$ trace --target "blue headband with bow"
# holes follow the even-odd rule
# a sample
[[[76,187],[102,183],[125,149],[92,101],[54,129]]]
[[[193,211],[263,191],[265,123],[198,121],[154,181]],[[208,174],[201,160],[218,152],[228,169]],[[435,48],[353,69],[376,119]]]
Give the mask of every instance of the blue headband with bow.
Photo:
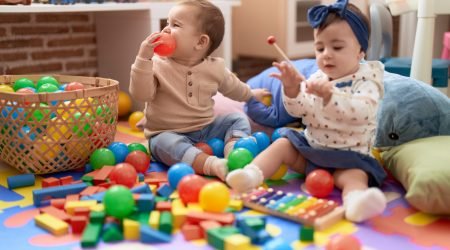
[[[369,33],[368,28],[364,21],[355,13],[352,11],[347,9],[348,0],[337,0],[337,2],[331,5],[318,5],[313,7],[308,10],[307,18],[310,25],[314,28],[318,28],[326,19],[329,13],[335,13],[343,19],[349,24],[351,28],[362,48],[365,53],[368,47]]]

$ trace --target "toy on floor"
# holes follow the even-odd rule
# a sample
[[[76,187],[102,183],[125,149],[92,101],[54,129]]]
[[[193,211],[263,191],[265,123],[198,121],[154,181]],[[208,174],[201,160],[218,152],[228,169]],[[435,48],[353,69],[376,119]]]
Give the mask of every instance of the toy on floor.
[[[324,198],[328,196],[333,190],[334,186],[334,181],[333,177],[328,171],[321,169],[317,169],[308,174],[305,180],[305,186],[308,192],[315,197],[320,198]]]
[[[140,130],[136,125],[143,117],[144,119],[144,113],[141,111],[135,111],[129,116],[128,121],[129,125],[131,129],[131,130],[136,131],[140,131]]]
[[[130,96],[125,92],[123,91],[119,91],[118,98],[118,116],[122,116],[126,115],[131,111],[132,103]]]
[[[303,195],[295,195],[281,191],[276,191],[270,188],[269,189],[259,188],[249,193],[243,194],[242,197],[243,202],[246,207],[272,215],[297,222],[307,226],[311,226],[318,230],[322,230],[344,218],[344,208],[334,201],[330,200],[320,199],[314,197]]]

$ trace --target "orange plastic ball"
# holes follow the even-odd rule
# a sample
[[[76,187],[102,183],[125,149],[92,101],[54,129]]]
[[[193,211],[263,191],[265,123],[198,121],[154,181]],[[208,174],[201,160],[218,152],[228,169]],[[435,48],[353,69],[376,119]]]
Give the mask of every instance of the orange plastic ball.
[[[360,241],[355,237],[351,235],[339,235],[334,237],[327,243],[327,244],[325,248],[327,250],[358,250],[362,249],[362,247]]]
[[[144,116],[144,113],[140,111],[134,111],[129,117],[128,122],[131,129],[132,130],[137,131],[139,130],[136,125]]]
[[[129,114],[131,110],[132,106],[132,102],[130,97],[127,93],[123,91],[119,91],[118,98],[118,114],[119,116],[123,116]]]

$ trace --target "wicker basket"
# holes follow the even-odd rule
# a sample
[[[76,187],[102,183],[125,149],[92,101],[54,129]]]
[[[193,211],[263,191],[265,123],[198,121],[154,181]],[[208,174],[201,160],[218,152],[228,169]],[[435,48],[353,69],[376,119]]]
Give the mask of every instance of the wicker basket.
[[[86,89],[56,93],[43,93],[27,94],[0,92],[0,159],[20,171],[38,174],[57,172],[83,167],[95,149],[106,146],[114,140],[118,115],[118,96],[119,86],[117,81],[110,79],[89,77],[58,75],[53,75],[60,83],[81,82]],[[35,82],[43,76],[39,75],[2,75],[0,79],[0,84],[12,85],[17,80],[24,77],[31,79]]]

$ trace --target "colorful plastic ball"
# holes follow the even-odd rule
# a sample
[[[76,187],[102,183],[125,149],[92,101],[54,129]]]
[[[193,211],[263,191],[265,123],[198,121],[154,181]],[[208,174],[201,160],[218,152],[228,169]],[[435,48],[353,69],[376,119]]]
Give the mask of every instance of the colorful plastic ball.
[[[130,153],[137,150],[140,151],[144,152],[144,153],[148,154],[147,148],[143,145],[140,143],[130,143],[128,146],[129,151]]]
[[[272,142],[273,142],[281,137],[280,132],[281,129],[284,129],[282,128],[278,128],[274,130],[271,137]]]
[[[127,93],[123,91],[119,91],[118,98],[118,115],[120,116],[124,116],[130,113],[132,105],[132,102],[130,97]]]
[[[67,84],[64,90],[67,91],[72,91],[76,90],[83,89],[85,88],[84,84],[79,82],[71,82]]]
[[[69,126],[64,122],[60,120],[55,117],[51,119],[51,125],[47,126],[46,131],[47,135],[52,138],[56,141],[58,141],[63,138],[63,139],[67,139],[71,137],[71,133],[69,131]]]
[[[333,190],[334,186],[334,181],[333,177],[328,171],[321,169],[316,169],[308,174],[305,180],[305,185],[306,189],[309,193],[315,197],[320,198],[324,198],[328,196]]]
[[[108,147],[113,153],[114,155],[116,164],[124,162],[126,157],[129,153],[128,147],[125,143],[119,142],[112,142]]]
[[[45,118],[49,118],[48,115],[50,113],[50,109],[49,109],[47,104],[43,103],[41,103],[39,104],[40,108],[38,109],[34,109],[35,105],[36,104],[32,104],[31,107],[32,107],[34,111],[32,111],[31,116],[29,116],[28,121],[32,121],[31,122],[35,121],[39,122],[43,120]],[[26,114],[28,115],[31,113]]]
[[[114,123],[115,119],[115,117],[116,116],[112,115],[111,109],[105,104],[98,106],[95,111],[96,117],[100,117],[104,118],[104,122],[106,123],[110,123],[110,124]]]
[[[184,204],[193,203],[198,203],[199,201],[199,195],[200,191],[208,182],[204,177],[194,174],[184,176],[179,182],[178,185],[178,193],[180,198]]]
[[[261,152],[267,148],[270,144],[270,139],[268,135],[266,133],[262,132],[256,132],[251,135],[256,139],[256,141],[258,146],[259,152]]]
[[[361,250],[362,248],[361,242],[355,237],[351,235],[337,235],[339,236],[332,237],[329,241],[325,247],[326,250]]]
[[[244,148],[250,151],[251,152],[253,157],[255,157],[259,152],[259,148],[255,139],[251,137],[246,137],[242,138],[239,138],[241,139],[237,140],[234,146],[234,149],[240,148]]]
[[[136,125],[144,116],[145,114],[141,111],[135,111],[129,116],[128,121],[129,125],[131,129],[131,130],[135,131],[139,131],[139,130]]]
[[[109,176],[110,181],[115,183],[118,184],[123,185],[129,188],[131,188],[136,184],[137,178],[137,174],[136,170],[133,165],[132,165],[128,163],[119,163],[118,165],[117,163]]]
[[[160,38],[155,40],[155,42],[161,40],[162,42],[163,43],[159,45],[154,48],[154,52],[160,56],[168,56],[172,55],[176,48],[176,42],[174,38],[170,34],[166,33],[162,33]]]
[[[29,127],[25,125],[21,129],[18,133],[19,138],[26,138],[32,141],[34,141],[36,137],[36,134],[34,133],[30,133],[31,131],[30,127]]]
[[[214,155],[214,153],[211,147],[206,143],[202,142],[199,142],[193,145],[198,148],[204,152],[206,154],[210,155]]]
[[[5,92],[10,93],[14,92],[14,91],[13,87],[12,87],[8,85],[0,85],[0,92]]]
[[[60,87],[58,87],[54,85],[49,83],[44,83],[46,84],[42,84],[37,90],[38,93],[48,93],[55,92],[60,89],[58,88]]]
[[[225,157],[224,156],[224,141],[221,139],[217,138],[213,138],[209,140],[208,139],[207,143],[211,148],[213,150],[213,154],[218,157],[221,158]]]
[[[73,126],[72,131],[75,134],[79,137],[83,137],[85,135],[89,136],[88,135],[92,134],[93,130],[90,124],[91,116],[89,112],[84,113],[76,112],[73,116],[73,120],[75,124],[79,124]]]
[[[178,184],[183,177],[188,175],[195,174],[193,168],[189,165],[185,163],[180,162],[175,164],[170,167],[167,174],[168,178],[169,184],[173,189],[177,189],[178,185]]]
[[[106,148],[99,148],[94,151],[90,157],[90,165],[91,165],[93,169],[99,169],[106,165],[110,166],[115,165],[115,159],[114,155],[112,151]]]
[[[45,76],[41,77],[37,82],[36,85],[36,89],[39,89],[42,85],[47,83],[52,84],[59,88],[59,83],[54,77],[50,76]]]
[[[13,84],[13,88],[16,92],[20,89],[28,87],[35,88],[35,85],[33,81],[27,78],[20,78]]]
[[[228,207],[230,199],[230,192],[227,186],[223,182],[213,181],[215,182],[210,182],[204,185],[200,192],[199,197],[199,201],[200,205],[204,211],[209,212],[222,212]]]
[[[63,83],[65,84],[61,84],[59,87],[59,90],[64,91],[65,91],[65,89],[67,85],[67,83]]]
[[[272,96],[270,95],[265,95],[267,96],[263,96],[262,101],[262,102],[265,106],[269,106],[268,107],[272,105]]]
[[[285,164],[281,164],[277,171],[268,179],[273,180],[279,180],[283,178],[286,173],[288,169],[288,168]]]
[[[228,157],[228,163],[227,163],[229,171],[230,172],[237,169],[242,168],[248,164],[253,160],[253,156],[251,152],[248,150],[244,148],[238,148],[233,150],[232,150]]]
[[[123,219],[129,215],[133,212],[135,207],[135,203],[132,192],[127,188],[121,185],[114,185],[108,189],[105,193],[103,200],[104,208],[105,206],[105,211],[107,215],[112,216],[119,219]]]
[[[14,120],[18,118],[23,118],[24,115],[26,115],[26,113],[24,113],[24,109],[22,108],[18,108],[14,109],[13,107],[9,106],[4,106],[6,107],[1,110],[1,115],[0,117],[3,118],[13,119]]]
[[[130,164],[133,165],[138,173],[146,173],[149,167],[150,163],[150,156],[145,153],[141,151],[137,150],[131,152],[125,157],[125,162]]]

